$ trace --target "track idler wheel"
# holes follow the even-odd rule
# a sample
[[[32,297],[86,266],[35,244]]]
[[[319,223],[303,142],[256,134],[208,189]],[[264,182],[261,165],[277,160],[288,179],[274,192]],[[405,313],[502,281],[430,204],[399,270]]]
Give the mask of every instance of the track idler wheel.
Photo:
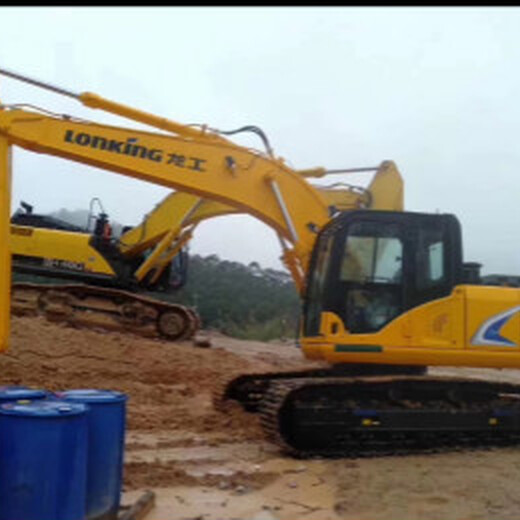
[[[194,322],[192,317],[186,309],[179,308],[177,309],[170,309],[160,312],[157,318],[156,325],[159,335],[169,340],[175,341],[176,340],[190,338],[194,332]]]

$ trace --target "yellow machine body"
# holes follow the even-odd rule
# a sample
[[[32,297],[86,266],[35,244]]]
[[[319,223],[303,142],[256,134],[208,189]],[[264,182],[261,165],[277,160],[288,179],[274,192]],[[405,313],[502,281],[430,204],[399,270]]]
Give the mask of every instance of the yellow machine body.
[[[324,312],[321,316],[320,337],[302,338],[302,348],[307,358],[324,360],[334,364],[345,363],[364,363],[410,365],[435,365],[477,367],[520,368],[520,290],[504,287],[459,285],[455,288],[450,296],[429,302],[404,313],[389,323],[380,331],[367,334],[352,334],[344,328],[342,320],[334,313]]]
[[[49,268],[56,267],[79,272],[90,272],[108,276],[113,276],[115,272],[103,256],[93,247],[89,244],[90,238],[89,234],[42,228],[37,228],[28,226],[10,225],[10,245],[13,254],[41,258],[44,266]]]

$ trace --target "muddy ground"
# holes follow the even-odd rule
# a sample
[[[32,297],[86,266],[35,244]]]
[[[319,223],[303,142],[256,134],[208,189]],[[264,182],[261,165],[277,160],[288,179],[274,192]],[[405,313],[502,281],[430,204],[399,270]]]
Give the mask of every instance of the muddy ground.
[[[264,439],[256,417],[231,406],[224,414],[213,409],[210,398],[222,379],[246,371],[308,367],[297,348],[288,343],[266,343],[236,340],[212,333],[212,348],[199,348],[188,342],[175,344],[107,331],[77,329],[32,317],[13,317],[10,351],[0,355],[0,384],[21,384],[53,390],[84,387],[107,388],[122,391],[129,395],[124,475],[123,503],[130,503],[149,488],[157,494],[155,508],[147,515],[146,520],[201,520],[232,519],[255,520],[328,520],[516,520],[520,518],[520,448],[371,459],[315,460],[297,460],[286,457]],[[467,375],[520,381],[520,374],[513,371],[464,370]]]

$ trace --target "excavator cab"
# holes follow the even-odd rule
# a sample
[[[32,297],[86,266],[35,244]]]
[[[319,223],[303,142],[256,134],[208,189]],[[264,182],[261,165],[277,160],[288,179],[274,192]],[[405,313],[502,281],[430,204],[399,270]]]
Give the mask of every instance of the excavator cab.
[[[342,213],[323,229],[316,243],[311,264],[304,306],[304,333],[306,337],[318,336],[320,332],[321,313],[329,312],[340,318],[346,331],[357,334],[377,332],[403,313],[424,303],[449,295],[456,284],[462,283],[463,269],[460,224],[454,215],[431,215],[422,213],[369,211],[360,211]]]

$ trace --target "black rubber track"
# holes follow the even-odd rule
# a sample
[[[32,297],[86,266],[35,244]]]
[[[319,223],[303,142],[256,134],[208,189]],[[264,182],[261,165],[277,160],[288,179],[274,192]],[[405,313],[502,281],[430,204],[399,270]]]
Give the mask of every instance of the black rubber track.
[[[357,376],[349,377],[327,369],[280,373],[269,373],[239,376],[227,384],[219,399],[238,400],[246,410],[259,413],[268,438],[288,454],[301,458],[314,457],[368,457],[479,449],[520,444],[520,385],[454,378],[399,375]]]
[[[156,322],[158,315],[171,311],[178,314],[183,321],[183,327],[175,337],[170,337],[163,335],[155,323],[155,327],[157,335],[173,341],[190,339],[195,335],[200,325],[200,318],[194,309],[185,306],[156,299],[119,289],[101,287],[79,284],[41,284],[26,282],[17,282],[12,284],[13,299],[18,294],[23,295],[23,291],[33,291],[39,293],[41,297],[52,292],[61,295],[65,299],[69,296],[72,303],[68,305],[71,316],[76,311],[86,311],[110,316],[116,325],[117,323],[124,332],[125,328],[124,305],[137,305],[147,310],[141,324],[138,319],[131,323],[131,332],[139,332],[139,328]],[[81,303],[84,298],[88,300],[89,296],[109,303],[114,307],[105,309]],[[12,311],[16,311],[14,303]]]

